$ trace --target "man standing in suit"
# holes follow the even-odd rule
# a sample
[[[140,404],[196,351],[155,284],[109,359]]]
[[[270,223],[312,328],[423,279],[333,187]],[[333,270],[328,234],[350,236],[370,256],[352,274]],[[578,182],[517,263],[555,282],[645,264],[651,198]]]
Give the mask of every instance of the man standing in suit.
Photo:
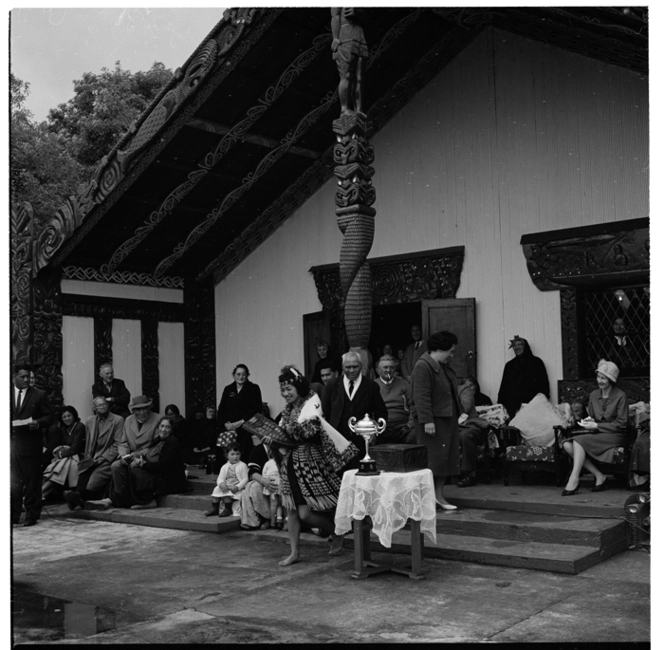
[[[151,411],[152,401],[146,396],[134,397],[130,406],[132,413],[125,421],[122,436],[118,446],[117,460],[111,464],[111,480],[110,493],[116,495],[116,503],[123,500],[122,494],[128,489],[129,469],[136,453],[146,448],[151,444],[157,433],[157,426],[161,418],[158,414]],[[86,502],[86,508],[105,510],[113,505],[112,496],[99,500]]]
[[[105,398],[98,396],[93,399],[93,409],[96,414],[88,418],[85,423],[86,435],[83,459],[78,463],[79,477],[76,488],[64,492],[65,499],[72,510],[78,507],[84,507],[84,500],[98,498],[104,494],[109,484],[111,476],[111,465],[118,457],[118,445],[121,440],[124,422],[123,418],[110,412],[108,403]]]
[[[401,371],[403,379],[410,379],[415,364],[422,354],[427,350],[422,340],[421,329],[419,325],[413,325],[411,328],[411,335],[413,342],[408,345],[405,351],[403,360],[401,362]]]
[[[114,378],[113,364],[105,363],[100,366],[99,374],[100,379],[95,382],[92,387],[93,398],[100,396],[106,399],[109,404],[110,412],[121,417],[126,419],[131,415],[128,406],[130,399],[130,393],[121,379]]]
[[[327,421],[346,438],[355,444],[359,451],[355,458],[349,462],[345,469],[359,468],[359,462],[365,453],[364,437],[352,433],[348,425],[349,418],[354,417],[360,421],[367,414],[376,421],[380,418],[388,419],[388,412],[376,383],[361,374],[362,365],[360,356],[354,350],[342,355],[342,376],[329,382],[325,387],[322,400],[323,413]]]
[[[11,420],[10,468],[11,516],[12,524],[18,524],[22,510],[24,493],[26,514],[24,526],[34,526],[40,517],[42,498],[41,492],[42,474],[42,431],[51,424],[51,406],[45,392],[29,385],[30,370],[26,363],[17,363],[14,369],[11,408]]]

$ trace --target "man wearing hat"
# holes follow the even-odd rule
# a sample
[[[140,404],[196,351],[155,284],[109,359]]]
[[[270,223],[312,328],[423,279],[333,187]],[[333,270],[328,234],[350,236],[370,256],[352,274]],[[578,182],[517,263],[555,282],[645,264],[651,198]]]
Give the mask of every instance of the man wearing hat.
[[[136,453],[148,447],[155,436],[160,418],[158,414],[151,411],[152,401],[146,396],[142,395],[132,398],[129,407],[133,414],[126,418],[121,439],[118,445],[118,456],[111,466],[111,492],[121,492],[128,481],[129,467]],[[88,509],[106,509],[112,506],[111,498],[105,498],[98,501],[89,501],[85,504]]]

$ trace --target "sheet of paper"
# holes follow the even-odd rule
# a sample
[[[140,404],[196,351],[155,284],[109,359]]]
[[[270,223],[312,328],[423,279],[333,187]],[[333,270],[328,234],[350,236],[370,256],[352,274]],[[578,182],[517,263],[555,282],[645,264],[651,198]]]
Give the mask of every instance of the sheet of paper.
[[[19,426],[24,426],[28,425],[34,421],[33,418],[26,418],[28,419],[17,420],[13,420],[12,422],[12,426],[18,427]]]

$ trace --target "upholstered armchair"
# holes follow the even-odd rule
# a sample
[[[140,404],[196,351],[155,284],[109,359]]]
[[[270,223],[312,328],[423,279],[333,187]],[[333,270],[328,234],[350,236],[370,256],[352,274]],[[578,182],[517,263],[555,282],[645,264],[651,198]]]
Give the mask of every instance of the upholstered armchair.
[[[505,485],[509,485],[510,470],[519,469],[523,473],[530,471],[543,471],[555,473],[557,486],[562,485],[571,469],[570,459],[562,447],[562,430],[571,423],[571,413],[557,409],[543,394],[539,394],[521,408],[509,425],[503,427],[500,433],[505,442],[506,448],[503,465],[503,477]]]

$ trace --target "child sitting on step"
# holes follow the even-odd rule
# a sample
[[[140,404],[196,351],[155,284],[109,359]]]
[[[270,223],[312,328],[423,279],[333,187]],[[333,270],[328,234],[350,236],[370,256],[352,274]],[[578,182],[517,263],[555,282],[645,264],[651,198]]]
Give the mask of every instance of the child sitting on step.
[[[210,510],[204,513],[206,517],[216,515],[223,517],[233,515],[240,516],[241,492],[248,482],[248,465],[240,460],[240,446],[236,443],[231,443],[226,448],[226,454],[228,461],[222,466],[217,479],[217,484],[212,493],[212,506]],[[220,512],[220,504],[223,500],[224,506]]]

